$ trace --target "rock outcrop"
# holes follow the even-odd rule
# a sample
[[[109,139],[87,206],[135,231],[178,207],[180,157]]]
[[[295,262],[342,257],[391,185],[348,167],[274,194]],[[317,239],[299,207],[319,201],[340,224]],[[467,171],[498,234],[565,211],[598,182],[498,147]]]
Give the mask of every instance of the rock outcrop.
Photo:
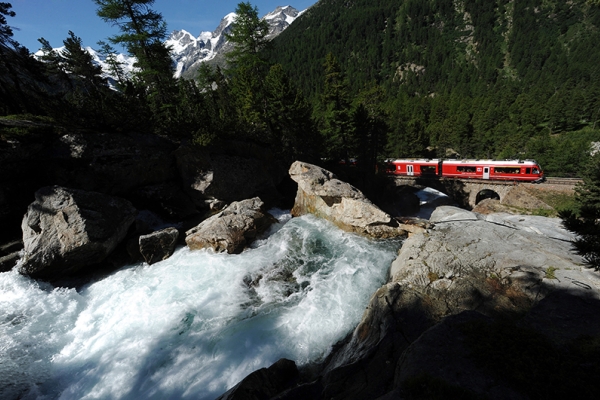
[[[189,248],[193,250],[205,248],[211,248],[218,252],[226,252],[232,254],[240,253],[255,237],[264,231],[276,220],[264,210],[264,204],[259,197],[232,203],[220,212],[204,221],[194,228],[186,232],[186,242]]]
[[[100,263],[111,253],[124,238],[130,226],[135,219],[136,210],[127,200],[95,192],[89,192],[53,186],[39,189],[35,195],[36,200],[30,205],[22,223],[24,250],[24,255],[19,267],[19,273],[36,278],[56,278],[74,273]]]
[[[431,216],[433,227],[420,234],[411,235],[405,242],[391,268],[390,280],[373,295],[360,323],[343,343],[339,344],[315,375],[279,394],[276,399],[316,398],[325,399],[465,398],[516,399],[560,397],[597,398],[600,391],[592,384],[598,364],[600,329],[600,275],[583,267],[581,258],[571,251],[572,234],[562,228],[560,220],[542,217],[502,214],[481,215],[453,207],[439,207]],[[550,387],[537,382],[555,374],[560,371]]]
[[[334,223],[343,230],[380,238],[399,236],[412,232],[423,231],[419,226],[405,225],[401,226],[386,213],[376,206],[359,190],[353,186],[336,178],[333,173],[317,166],[297,161],[292,164],[289,170],[290,177],[299,184],[294,206],[291,212],[293,216],[299,216],[310,213]]]
[[[150,265],[168,258],[173,254],[179,235],[179,231],[173,227],[168,228],[145,235],[141,235],[139,238],[139,247],[140,253],[146,262]]]
[[[582,267],[582,259],[571,252],[572,235],[561,227],[560,220],[541,217],[495,214],[485,216],[452,207],[439,207],[430,217],[435,226],[424,234],[413,235],[406,240],[391,268],[390,281],[375,293],[360,323],[347,343],[336,352],[325,369],[325,381],[352,366],[352,373],[334,386],[325,384],[322,391],[329,397],[366,398],[367,393],[400,393],[410,383],[421,378],[425,372],[435,382],[441,382],[449,387],[455,385],[472,395],[495,394],[490,398],[525,398],[515,393],[514,385],[506,381],[502,375],[483,371],[471,361],[455,356],[466,351],[464,342],[456,331],[458,321],[512,316],[519,319],[549,295],[559,293],[600,303],[600,276]],[[580,315],[579,308],[553,302],[555,308],[551,314]],[[588,321],[586,330],[578,329],[579,334],[600,335],[600,324]],[[537,332],[552,331],[559,322],[546,319],[542,322],[538,321]],[[358,376],[372,376],[378,370],[378,385],[372,385],[369,379],[358,381]],[[480,316],[458,317],[462,312],[475,312]],[[458,316],[442,325],[436,325],[452,315]],[[443,353],[437,344],[445,337]],[[570,319],[564,316],[559,320],[564,323]],[[590,324],[596,327],[590,331]]]

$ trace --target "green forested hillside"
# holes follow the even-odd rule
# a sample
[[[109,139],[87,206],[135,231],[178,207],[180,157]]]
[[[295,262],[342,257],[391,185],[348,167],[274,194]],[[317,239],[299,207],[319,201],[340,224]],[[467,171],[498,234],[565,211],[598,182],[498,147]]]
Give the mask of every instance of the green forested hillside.
[[[276,39],[272,59],[281,64],[314,104],[319,104],[324,83],[324,62],[328,53],[336,57],[345,76],[350,97],[354,97],[376,85],[384,91],[382,103],[389,131],[385,156],[444,156],[510,158],[537,158],[549,173],[560,175],[576,175],[587,154],[589,141],[599,141],[600,97],[600,6],[585,0],[562,1],[539,0],[321,0]]]

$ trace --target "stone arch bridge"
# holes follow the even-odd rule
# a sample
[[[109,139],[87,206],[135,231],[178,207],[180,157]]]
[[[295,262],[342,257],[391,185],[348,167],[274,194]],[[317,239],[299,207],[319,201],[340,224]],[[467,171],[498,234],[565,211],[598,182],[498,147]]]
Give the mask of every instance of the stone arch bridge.
[[[497,199],[504,205],[530,209],[551,208],[539,198],[545,193],[552,192],[573,193],[574,187],[578,180],[554,181],[550,177],[548,182],[536,184],[510,181],[498,181],[475,179],[429,178],[400,176],[391,176],[390,180],[397,186],[410,186],[418,188],[430,187],[446,194],[462,206],[471,209],[484,199],[489,198]]]

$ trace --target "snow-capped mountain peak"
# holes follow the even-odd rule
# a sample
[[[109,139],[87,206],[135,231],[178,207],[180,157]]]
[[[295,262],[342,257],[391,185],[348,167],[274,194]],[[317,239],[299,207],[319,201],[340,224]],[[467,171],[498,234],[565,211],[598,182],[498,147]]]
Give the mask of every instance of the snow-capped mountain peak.
[[[218,55],[228,51],[230,47],[225,36],[231,31],[231,26],[235,21],[237,14],[229,12],[220,22],[217,28],[212,32],[201,32],[199,36],[195,37],[190,33],[184,30],[174,30],[164,44],[171,47],[171,56],[175,65],[175,77],[180,78],[187,70],[189,75],[198,67],[200,63],[212,60]],[[280,6],[262,18],[269,24],[269,31],[267,38],[272,39],[289,26],[299,16],[303,13],[288,5],[289,6]],[[108,78],[110,74],[110,69],[103,56],[89,46],[85,49],[92,55],[94,62],[101,66]],[[122,65],[124,71],[127,75],[134,70],[135,58],[118,53],[117,59]],[[34,54],[38,58],[43,54],[41,50]],[[64,47],[53,49],[62,53]]]
[[[175,76],[179,77],[187,71],[195,69],[200,63],[212,60],[218,55],[228,50],[228,44],[226,38],[226,34],[230,32],[232,23],[233,24],[237,16],[235,13],[228,13],[221,21],[218,27],[212,32],[203,32],[196,38],[190,38],[189,33],[182,31],[174,31],[166,42],[173,47],[172,57],[176,65],[176,71]],[[268,38],[272,39],[288,27],[299,16],[303,13],[288,5],[289,6],[280,6],[262,18],[269,24],[269,31]]]

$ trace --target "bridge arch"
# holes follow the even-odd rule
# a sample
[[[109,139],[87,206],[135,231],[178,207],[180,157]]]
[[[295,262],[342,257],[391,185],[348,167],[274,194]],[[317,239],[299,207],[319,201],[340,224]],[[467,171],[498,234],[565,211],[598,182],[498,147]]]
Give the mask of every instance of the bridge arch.
[[[499,194],[494,190],[488,188],[484,188],[477,193],[475,201],[475,205],[486,199],[490,199],[499,200],[501,199]]]

